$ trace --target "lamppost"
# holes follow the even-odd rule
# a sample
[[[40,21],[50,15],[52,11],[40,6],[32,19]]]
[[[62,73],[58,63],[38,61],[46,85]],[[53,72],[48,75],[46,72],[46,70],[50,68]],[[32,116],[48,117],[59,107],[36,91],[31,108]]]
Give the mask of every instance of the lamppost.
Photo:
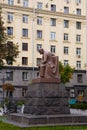
[[[34,46],[35,39],[34,35],[35,37],[35,0],[33,0],[33,10],[32,14],[33,12],[32,16],[33,14],[32,19],[32,63],[33,73],[32,78],[34,78],[34,52],[35,54],[34,49],[35,44]]]
[[[86,1],[86,78],[87,76],[87,0]]]

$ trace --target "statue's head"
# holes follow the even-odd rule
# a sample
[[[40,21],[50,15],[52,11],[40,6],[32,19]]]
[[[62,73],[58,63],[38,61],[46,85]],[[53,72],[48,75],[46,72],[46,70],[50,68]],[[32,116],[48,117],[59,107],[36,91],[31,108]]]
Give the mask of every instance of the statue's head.
[[[39,48],[39,53],[42,54],[44,53],[44,49],[42,47],[40,50]]]

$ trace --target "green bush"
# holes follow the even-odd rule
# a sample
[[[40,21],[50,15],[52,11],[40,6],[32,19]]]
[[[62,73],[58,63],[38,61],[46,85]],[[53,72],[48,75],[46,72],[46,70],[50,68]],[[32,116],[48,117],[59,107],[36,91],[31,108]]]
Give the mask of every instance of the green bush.
[[[23,105],[24,103],[24,101],[17,101],[16,105],[17,103],[17,107],[19,105]]]
[[[85,110],[87,109],[87,103],[78,103],[70,105],[70,108],[80,109]]]

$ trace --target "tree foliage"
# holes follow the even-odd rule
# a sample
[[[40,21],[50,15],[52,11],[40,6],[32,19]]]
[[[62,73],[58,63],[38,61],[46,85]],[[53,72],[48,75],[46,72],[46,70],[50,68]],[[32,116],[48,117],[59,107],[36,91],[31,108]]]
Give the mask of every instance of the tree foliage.
[[[4,60],[5,61],[9,64],[12,65],[12,64],[15,60],[15,59],[18,55],[19,54],[18,47],[17,45],[12,42],[8,42],[8,38],[9,38],[7,34],[6,33],[6,28],[4,27],[4,23],[1,16],[1,7],[0,9],[0,66],[1,68],[4,64]]]
[[[4,83],[6,84],[2,84],[4,85],[2,86],[4,90],[10,91],[14,91],[14,86],[13,85],[9,83]]]
[[[69,65],[63,66],[61,62],[59,62],[59,68],[60,78],[61,82],[65,84],[65,83],[69,82],[72,77],[73,71],[74,73],[74,68],[73,68]]]

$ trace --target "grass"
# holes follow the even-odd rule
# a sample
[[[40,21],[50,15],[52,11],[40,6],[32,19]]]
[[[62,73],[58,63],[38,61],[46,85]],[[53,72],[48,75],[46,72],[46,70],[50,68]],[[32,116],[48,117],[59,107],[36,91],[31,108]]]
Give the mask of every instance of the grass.
[[[36,127],[26,128],[22,128],[9,124],[5,123],[1,121],[0,122],[0,130],[87,130],[87,126],[55,126],[41,127]]]

